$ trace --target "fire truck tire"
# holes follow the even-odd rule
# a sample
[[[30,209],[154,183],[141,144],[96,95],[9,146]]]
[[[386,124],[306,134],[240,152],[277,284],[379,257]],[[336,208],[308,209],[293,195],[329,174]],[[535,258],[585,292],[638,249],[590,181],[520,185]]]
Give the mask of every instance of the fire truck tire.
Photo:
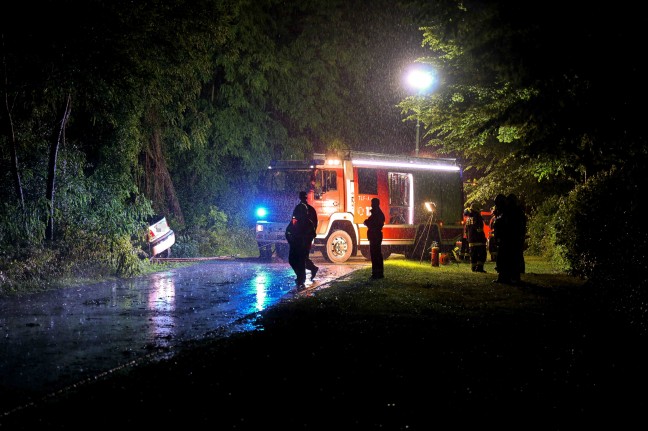
[[[360,246],[359,249],[361,253],[361,254],[365,259],[370,260],[370,255],[369,246]]]
[[[351,237],[345,230],[338,230],[331,232],[326,241],[326,246],[322,253],[324,258],[328,261],[334,263],[344,263],[351,257],[353,250],[353,242]]]
[[[387,260],[390,257],[391,253],[391,248],[388,246],[381,246],[382,256],[383,254],[383,260]]]

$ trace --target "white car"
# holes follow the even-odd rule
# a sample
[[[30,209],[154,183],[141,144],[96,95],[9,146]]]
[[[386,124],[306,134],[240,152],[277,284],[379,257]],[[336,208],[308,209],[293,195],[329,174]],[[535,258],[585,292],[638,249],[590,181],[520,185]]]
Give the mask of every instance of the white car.
[[[165,217],[161,216],[155,216],[150,219],[150,224],[148,234],[150,257],[170,257],[171,253],[170,247],[175,243],[175,234],[169,227]]]

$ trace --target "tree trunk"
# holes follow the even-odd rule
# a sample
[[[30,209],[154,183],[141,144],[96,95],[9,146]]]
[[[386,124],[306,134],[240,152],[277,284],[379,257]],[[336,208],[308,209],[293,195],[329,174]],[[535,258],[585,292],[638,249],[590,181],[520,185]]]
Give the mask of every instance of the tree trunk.
[[[56,170],[58,150],[61,144],[65,139],[65,131],[71,110],[71,96],[68,94],[65,110],[61,122],[57,139],[53,140],[50,148],[48,168],[48,172],[46,198],[49,204],[49,214],[46,232],[46,241],[54,241],[54,202],[55,186]]]
[[[21,180],[18,159],[15,138],[13,121],[9,104],[9,99],[7,91],[8,85],[6,74],[5,75],[5,106],[7,114],[8,124],[7,123],[8,131],[8,135],[10,138],[11,164],[11,170],[16,196],[19,202],[20,207],[24,214],[25,208],[24,197]]]
[[[141,185],[145,195],[152,201],[153,207],[156,212],[164,215],[171,214],[179,224],[184,224],[184,218],[166,162],[162,146],[159,128],[154,127],[153,132],[149,140],[149,145],[145,150],[143,155],[144,177],[141,182]]]

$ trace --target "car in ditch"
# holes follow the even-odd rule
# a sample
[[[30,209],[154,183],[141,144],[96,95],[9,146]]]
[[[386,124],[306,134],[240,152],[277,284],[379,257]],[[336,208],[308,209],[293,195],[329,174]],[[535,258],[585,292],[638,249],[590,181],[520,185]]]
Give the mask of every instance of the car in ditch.
[[[170,228],[165,217],[157,215],[149,219],[148,237],[149,251],[150,258],[157,257],[167,258],[171,256],[171,247],[175,242],[175,233]]]

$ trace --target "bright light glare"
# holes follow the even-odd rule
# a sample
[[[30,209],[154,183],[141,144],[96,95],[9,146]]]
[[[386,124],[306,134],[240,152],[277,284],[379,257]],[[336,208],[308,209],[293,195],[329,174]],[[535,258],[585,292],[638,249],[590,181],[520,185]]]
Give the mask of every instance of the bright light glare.
[[[268,274],[264,272],[260,272],[255,278],[254,280],[256,295],[256,311],[262,311],[266,307],[267,303],[267,294]]]
[[[408,174],[408,183],[410,184],[409,197],[409,202],[410,202],[408,214],[408,224],[413,224],[414,220],[414,187],[413,174],[409,173],[411,174]]]
[[[406,163],[404,162],[390,162],[375,160],[353,160],[354,166],[366,166],[389,167],[409,168],[416,169],[430,170],[453,171],[460,171],[460,166],[441,164]]]
[[[256,212],[257,216],[261,218],[265,217],[267,214],[267,210],[264,208],[258,208]]]
[[[407,79],[410,86],[419,90],[424,90],[428,88],[432,85],[433,81],[433,75],[429,72],[423,71],[417,69],[410,72]]]

